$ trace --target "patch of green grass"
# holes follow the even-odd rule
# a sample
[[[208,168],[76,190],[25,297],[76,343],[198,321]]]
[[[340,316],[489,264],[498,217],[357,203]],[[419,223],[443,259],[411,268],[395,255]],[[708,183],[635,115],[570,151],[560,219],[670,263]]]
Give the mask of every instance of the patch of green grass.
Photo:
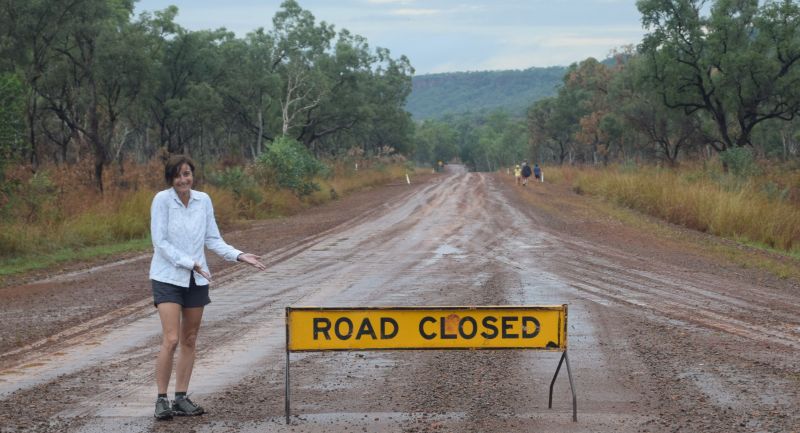
[[[43,269],[75,261],[86,260],[118,254],[132,252],[145,252],[152,248],[151,239],[149,237],[142,239],[136,239],[114,244],[95,246],[77,249],[66,248],[47,254],[41,254],[29,255],[0,260],[0,277],[36,270]]]

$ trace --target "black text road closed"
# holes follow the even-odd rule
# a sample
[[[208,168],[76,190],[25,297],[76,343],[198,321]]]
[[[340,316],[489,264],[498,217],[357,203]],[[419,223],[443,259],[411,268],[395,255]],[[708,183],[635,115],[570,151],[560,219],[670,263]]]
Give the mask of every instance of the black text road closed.
[[[308,307],[287,309],[288,351],[427,349],[482,349],[521,348],[563,351],[566,347],[566,305],[548,306],[456,307],[326,308]]]

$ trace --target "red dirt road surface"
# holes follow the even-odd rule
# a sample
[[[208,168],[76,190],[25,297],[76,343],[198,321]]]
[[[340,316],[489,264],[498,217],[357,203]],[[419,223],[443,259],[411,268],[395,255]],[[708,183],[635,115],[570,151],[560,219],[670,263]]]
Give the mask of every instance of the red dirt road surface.
[[[149,294],[148,254],[84,269],[69,269],[40,280],[0,287],[0,432],[379,432],[800,432],[800,288],[797,281],[738,266],[706,252],[704,245],[721,241],[659,223],[658,236],[603,214],[587,199],[556,185],[536,183],[517,188],[509,176],[466,172],[461,166],[449,166],[445,174],[408,185],[391,185],[360,193],[291,218],[253,223],[247,229],[223,234],[229,244],[263,255],[268,270],[255,273],[243,265],[213,262],[212,304],[205,311],[190,393],[208,411],[207,415],[157,423],[152,416],[155,396],[154,367],[161,328]],[[578,423],[573,423],[570,387],[563,367],[556,383],[552,410],[547,407],[548,387],[561,354],[525,350],[329,352],[291,354],[293,424],[284,425],[285,306],[369,306],[526,305],[569,304],[569,355],[577,393]]]

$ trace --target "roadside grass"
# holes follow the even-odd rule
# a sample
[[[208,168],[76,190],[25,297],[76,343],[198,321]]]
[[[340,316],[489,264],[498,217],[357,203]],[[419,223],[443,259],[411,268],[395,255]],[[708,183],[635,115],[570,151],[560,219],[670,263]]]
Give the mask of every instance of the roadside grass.
[[[383,185],[396,180],[404,180],[406,174],[413,174],[415,169],[404,164],[375,164],[366,167],[362,166],[357,172],[352,164],[336,163],[332,165],[332,176],[326,179],[317,179],[321,189],[312,194],[310,201],[316,204],[331,200],[358,190]]]
[[[0,279],[7,276],[35,270],[57,267],[61,264],[68,262],[92,259],[99,257],[149,250],[152,246],[149,236],[145,238],[132,240],[108,245],[103,245],[76,249],[66,248],[45,254],[22,256],[3,260],[0,264]]]
[[[546,181],[568,185],[577,193],[601,198],[612,206],[605,210],[624,223],[664,235],[668,231],[661,225],[648,221],[625,209],[633,210],[678,225],[730,240],[731,244],[708,242],[705,248],[718,255],[723,256],[743,267],[754,267],[764,269],[782,278],[800,278],[800,175],[797,170],[771,169],[768,175],[748,178],[738,178],[707,166],[696,165],[678,169],[620,166],[601,168],[566,167],[548,167]],[[768,254],[756,255],[741,246],[762,250]]]
[[[96,191],[87,175],[90,167],[48,167],[33,175],[27,169],[7,174],[7,180],[20,185],[15,194],[0,205],[0,278],[66,263],[131,252],[144,252],[150,250],[149,229],[150,206],[154,193],[165,188],[161,175],[164,167],[155,161],[143,165],[127,164],[115,173],[111,169],[105,183],[107,187],[103,195]],[[214,172],[213,166],[198,170],[197,188],[212,196],[217,222],[223,230],[236,228],[250,220],[273,218],[296,214],[310,207],[343,197],[353,192],[404,178],[407,168],[403,162],[377,162],[364,161],[357,171],[348,169],[345,163],[331,163],[330,175],[315,180],[320,186],[319,190],[306,197],[299,197],[291,191],[270,184],[262,185],[247,183],[246,189],[224,185],[213,185],[205,174]]]

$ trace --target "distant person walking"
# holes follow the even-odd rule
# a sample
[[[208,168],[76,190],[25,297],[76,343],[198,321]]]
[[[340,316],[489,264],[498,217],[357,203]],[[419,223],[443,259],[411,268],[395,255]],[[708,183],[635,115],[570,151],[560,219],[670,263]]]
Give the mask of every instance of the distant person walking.
[[[155,418],[161,420],[172,419],[173,415],[184,416],[202,415],[205,410],[188,399],[187,392],[195,358],[195,346],[204,308],[209,302],[209,283],[211,276],[205,257],[204,246],[227,260],[245,262],[262,271],[266,268],[258,256],[240,251],[224,242],[216,224],[211,200],[207,194],[192,189],[195,166],[188,156],[171,156],[165,167],[164,178],[169,188],[156,194],[151,205],[151,234],[154,250],[149,275],[151,280],[155,306],[158,310],[163,334],[156,366],[156,380],[158,391],[155,407]],[[180,347],[175,368],[176,376],[175,397],[171,405],[167,397],[167,390],[173,368],[173,359],[177,347]]]
[[[524,162],[523,163],[522,170],[521,175],[522,173],[522,184],[523,186],[527,186],[528,180],[532,173],[531,167],[529,166],[527,161],[526,161]]]
[[[533,170],[534,177],[538,180],[542,181],[543,183],[543,173],[542,169],[537,165],[539,164],[535,164]]]
[[[521,168],[519,164],[517,164],[514,169],[514,177],[515,175],[516,184],[519,185],[521,184]]]

